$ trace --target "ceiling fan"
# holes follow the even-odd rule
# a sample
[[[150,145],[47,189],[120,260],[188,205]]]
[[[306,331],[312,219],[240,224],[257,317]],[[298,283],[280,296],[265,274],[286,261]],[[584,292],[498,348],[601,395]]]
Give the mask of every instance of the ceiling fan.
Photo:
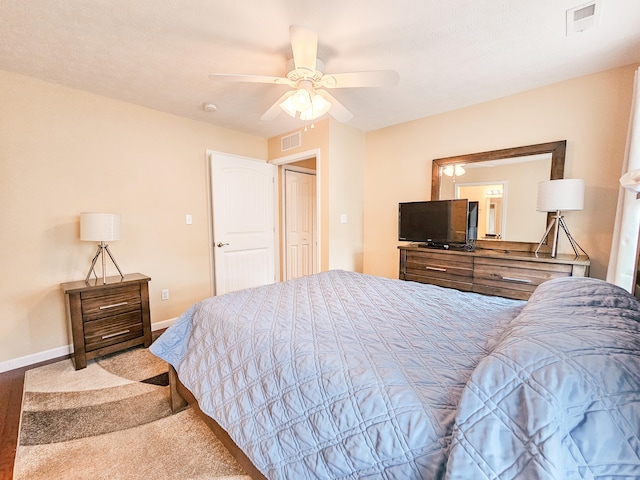
[[[337,88],[372,87],[394,87],[400,79],[398,73],[391,70],[383,70],[330,74],[323,74],[324,65],[317,57],[317,44],[318,38],[316,32],[301,26],[291,25],[289,29],[293,56],[287,65],[288,72],[285,77],[235,74],[213,74],[209,77],[214,80],[261,83],[290,86],[292,88],[283,95],[261,116],[262,120],[272,120],[283,110],[291,116],[306,120],[314,120],[328,113],[341,122],[346,122],[353,118],[353,114],[332,96],[327,90]]]

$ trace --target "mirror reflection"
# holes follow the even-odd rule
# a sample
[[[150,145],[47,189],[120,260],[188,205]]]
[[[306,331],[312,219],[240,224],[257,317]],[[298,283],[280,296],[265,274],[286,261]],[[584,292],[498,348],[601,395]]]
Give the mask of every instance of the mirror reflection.
[[[466,198],[477,203],[480,210],[478,221],[478,243],[484,242],[484,248],[490,248],[491,243],[503,241],[506,248],[533,251],[542,237],[551,218],[551,214],[540,213],[536,210],[538,183],[545,180],[556,180],[564,177],[564,161],[567,145],[566,139],[554,142],[542,143],[436,159],[432,161],[431,174],[431,200],[442,200],[460,198]]]
[[[547,214],[536,210],[538,182],[550,179],[552,159],[551,153],[475,162],[467,164],[441,166],[439,199],[467,198],[478,203],[478,240],[504,240],[522,242],[538,242],[546,228]]]

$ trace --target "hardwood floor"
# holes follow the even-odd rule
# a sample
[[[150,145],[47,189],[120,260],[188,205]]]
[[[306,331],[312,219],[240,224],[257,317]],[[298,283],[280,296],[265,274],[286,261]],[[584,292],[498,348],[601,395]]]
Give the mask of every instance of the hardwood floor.
[[[6,372],[0,374],[0,480],[12,480],[13,476],[13,470],[18,436],[25,372],[30,369],[62,360],[71,356],[67,356],[58,358]]]
[[[12,480],[15,457],[17,445],[25,372],[31,369],[57,362],[71,357],[69,355],[6,372],[0,374],[0,480]],[[152,339],[155,340],[165,329],[152,332]]]

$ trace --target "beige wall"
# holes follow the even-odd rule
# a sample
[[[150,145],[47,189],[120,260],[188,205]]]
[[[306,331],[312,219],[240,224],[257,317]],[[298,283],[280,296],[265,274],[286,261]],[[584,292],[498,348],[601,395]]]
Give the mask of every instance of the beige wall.
[[[363,234],[364,212],[364,189],[365,135],[361,132],[332,120],[330,134],[331,156],[331,167],[328,184],[330,195],[329,215],[330,219],[329,224],[331,244],[329,255],[329,268],[363,272]],[[346,223],[342,223],[342,216],[346,216]]]
[[[363,221],[364,217],[363,176],[365,156],[365,134],[331,119],[325,119],[315,123],[315,128],[302,133],[300,147],[282,152],[280,145],[281,136],[269,139],[269,160],[292,157],[316,150],[320,152],[317,158],[317,174],[319,179],[320,205],[320,226],[321,252],[320,270],[339,269],[362,271],[363,265]],[[347,214],[347,224],[341,223],[341,214]]]
[[[398,278],[397,202],[430,200],[431,165],[432,159],[566,139],[568,143],[564,177],[586,179],[585,209],[580,212],[566,212],[566,220],[572,234],[591,257],[591,276],[604,279],[608,262],[622,164],[631,104],[634,65],[560,83],[467,108],[430,117],[368,133],[366,139],[364,243],[364,272]],[[560,252],[572,252],[568,241],[560,237]]]
[[[152,323],[176,317],[192,303],[210,295],[209,244],[205,149],[210,149],[267,159],[266,140],[10,73],[0,71],[0,249],[3,274],[0,278],[0,303],[2,307],[0,326],[0,362],[69,345],[61,283],[84,278],[96,246],[79,240],[78,216],[81,211],[102,211],[120,213],[123,217],[123,240],[111,244],[110,248],[123,272],[141,272],[151,277],[150,294]],[[160,289],[170,289],[170,300],[160,301]],[[187,212],[193,215],[193,225],[184,225]]]
[[[586,179],[585,211],[566,213],[571,232],[592,257],[592,276],[605,277],[631,102],[634,65],[578,79],[365,134],[331,120],[323,120],[303,135],[300,149],[279,153],[279,138],[262,139],[10,73],[0,72],[0,248],[3,270],[0,299],[4,308],[0,325],[0,362],[62,348],[69,344],[60,283],[84,278],[96,245],[78,240],[78,214],[83,211],[109,211],[123,214],[124,239],[110,246],[124,272],[141,272],[152,277],[150,288],[153,323],[176,317],[193,302],[210,295],[206,168],[205,151],[210,149],[258,158],[272,159],[314,149],[319,150],[322,253],[321,269],[341,268],[392,277],[398,276],[397,202],[430,199],[431,160],[436,158],[565,139],[568,143],[565,177]],[[160,301],[160,289],[170,289],[170,301]],[[193,226],[183,223],[186,213],[193,214]],[[560,251],[568,251],[569,244],[561,238]],[[347,214],[347,224],[340,223],[340,215]]]
[[[317,192],[320,198],[320,204],[318,214],[320,218],[319,224],[320,230],[318,235],[320,239],[320,270],[325,272],[328,268],[329,234],[328,223],[329,219],[328,214],[329,197],[328,184],[321,179],[327,178],[330,166],[329,133],[329,119],[316,122],[314,127],[301,132],[301,143],[300,147],[282,152],[281,147],[281,138],[295,132],[289,132],[280,136],[273,137],[268,140],[268,157],[269,161],[290,157],[305,158],[305,152],[320,151],[316,158],[316,169],[319,180],[319,188]]]

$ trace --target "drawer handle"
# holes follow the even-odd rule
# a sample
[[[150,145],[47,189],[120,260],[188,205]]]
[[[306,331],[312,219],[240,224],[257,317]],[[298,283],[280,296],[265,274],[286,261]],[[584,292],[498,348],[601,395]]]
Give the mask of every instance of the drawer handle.
[[[101,337],[103,340],[115,337],[121,335],[126,334],[130,332],[130,330],[123,330],[125,331],[121,331],[114,333],[106,335],[104,335]]]
[[[434,267],[426,266],[425,268],[428,270],[443,272],[446,272],[447,270],[446,268]]]
[[[127,301],[123,302],[122,302],[114,304],[102,306],[99,307],[100,310],[108,309],[117,307],[125,305],[129,304],[128,303]]]
[[[504,277],[503,275],[502,280],[517,283],[524,283],[528,284],[532,283],[532,280],[528,279],[515,278],[511,277]]]

